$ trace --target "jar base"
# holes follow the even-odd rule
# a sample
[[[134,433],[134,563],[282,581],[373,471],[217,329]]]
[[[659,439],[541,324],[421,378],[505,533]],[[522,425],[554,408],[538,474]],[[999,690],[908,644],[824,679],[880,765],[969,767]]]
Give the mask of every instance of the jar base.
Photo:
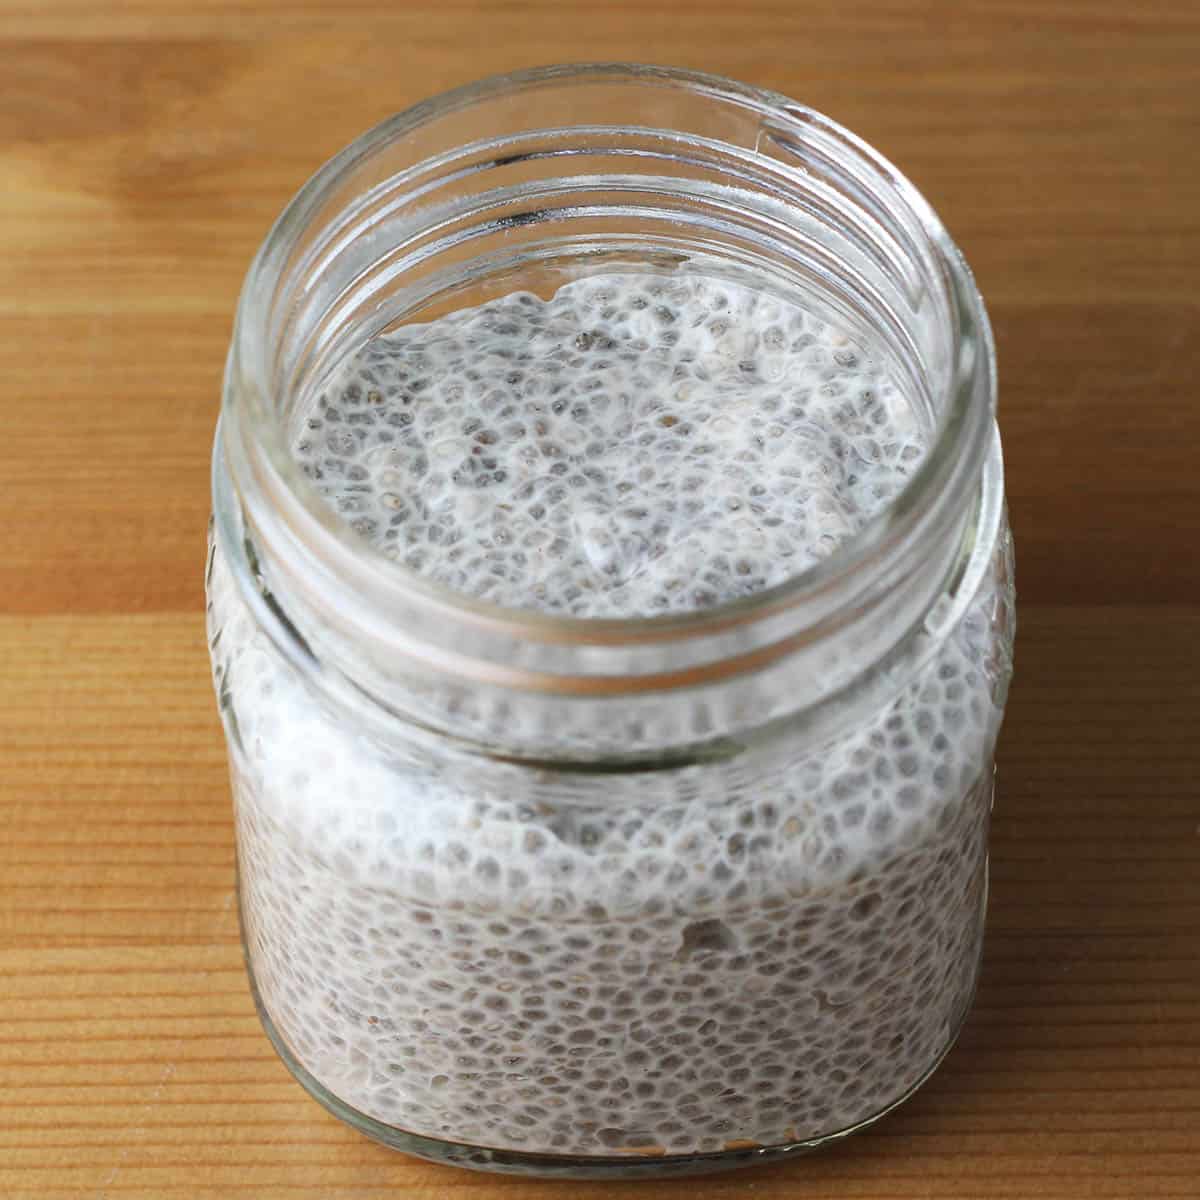
[[[485,1172],[533,1177],[588,1180],[628,1180],[690,1176],[775,1163],[821,1150],[875,1124],[905,1103],[932,1077],[954,1046],[974,1003],[974,991],[947,1044],[925,1073],[908,1091],[869,1117],[849,1127],[812,1139],[770,1146],[742,1148],[715,1152],[656,1156],[587,1156],[538,1153],[476,1146],[421,1135],[379,1121],[342,1101],[321,1084],[295,1057],[265,1009],[251,968],[247,961],[246,970],[255,1007],[264,1030],[283,1063],[310,1096],[333,1115],[363,1135],[390,1148],[427,1161]]]

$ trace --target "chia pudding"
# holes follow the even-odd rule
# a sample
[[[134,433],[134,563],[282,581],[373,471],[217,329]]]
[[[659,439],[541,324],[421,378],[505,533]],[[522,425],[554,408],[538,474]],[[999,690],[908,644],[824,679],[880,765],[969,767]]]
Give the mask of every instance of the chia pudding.
[[[874,1117],[915,1088],[952,1042],[971,1000],[981,948],[992,755],[1010,667],[1011,549],[1002,525],[973,598],[902,691],[879,711],[818,747],[613,780],[610,803],[546,804],[544,776],[515,768],[495,776],[372,752],[322,706],[254,623],[218,545],[211,564],[209,620],[218,691],[238,733],[233,766],[247,954],[264,1011],[298,1064],[345,1105],[388,1126],[432,1138],[533,1154],[671,1156],[820,1140]],[[812,310],[724,278],[679,272],[587,275],[546,298],[524,291],[372,338],[295,414],[294,458],[334,512],[390,560],[454,592],[494,604],[580,618],[640,618],[710,609],[781,584],[833,553],[894,499],[925,457],[931,434],[878,353]]]

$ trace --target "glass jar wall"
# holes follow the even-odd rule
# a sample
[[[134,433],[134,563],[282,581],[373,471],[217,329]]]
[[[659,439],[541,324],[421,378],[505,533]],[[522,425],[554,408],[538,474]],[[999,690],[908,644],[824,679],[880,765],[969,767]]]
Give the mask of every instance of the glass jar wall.
[[[246,957],[265,1028],[292,1071],[319,1101],[369,1135],[418,1155],[490,1169],[615,1176],[715,1169],[802,1151],[868,1123],[910,1094],[946,1054],[969,1008],[981,954],[993,753],[1012,663],[1012,565],[996,427],[993,353],[984,310],[964,263],[928,206],[896,170],[836,124],[781,97],[716,78],[654,68],[604,65],[548,69],[484,82],[420,105],[368,134],[320,171],[284,213],[252,267],[238,312],[214,461],[214,522],[209,561],[209,639],[233,777]],[[525,539],[478,589],[445,572],[449,543],[499,552],[506,532]],[[610,392],[624,441],[600,449],[596,414]],[[588,371],[600,382],[556,407],[553,389]],[[646,378],[616,387],[622,356]],[[370,493],[377,459],[391,491]]]

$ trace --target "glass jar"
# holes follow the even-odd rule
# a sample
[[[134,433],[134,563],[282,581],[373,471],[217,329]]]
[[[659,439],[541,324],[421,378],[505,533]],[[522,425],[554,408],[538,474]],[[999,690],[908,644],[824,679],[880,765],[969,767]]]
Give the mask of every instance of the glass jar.
[[[328,1109],[377,1140],[430,1159],[501,1171],[614,1178],[719,1169],[803,1152],[868,1124],[911,1095],[949,1050],[970,1006],[981,954],[993,754],[1011,669],[1014,591],[995,410],[994,353],[985,311],[966,265],[929,206],[891,164],[830,120],[781,96],[710,76],[624,64],[543,69],[486,81],[423,103],[366,134],[319,171],[283,213],[252,265],[237,314],[214,457],[214,517],[207,576],[209,644],[231,763],[246,963],[265,1030],[294,1075]],[[324,503],[291,454],[301,402],[370,337],[522,289],[545,293],[565,280],[630,268],[667,275],[696,262],[779,296],[798,295],[877,348],[928,431],[928,452],[900,494],[834,553],[779,585],[715,608],[643,619],[588,619],[503,607],[453,592],[384,557]]]

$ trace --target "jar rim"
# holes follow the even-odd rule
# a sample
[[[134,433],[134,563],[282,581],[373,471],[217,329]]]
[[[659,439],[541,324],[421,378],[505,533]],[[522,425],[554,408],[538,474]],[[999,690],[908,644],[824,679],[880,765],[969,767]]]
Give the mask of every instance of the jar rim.
[[[996,391],[993,339],[984,306],[967,264],[934,211],[908,179],[871,146],[833,120],[781,94],[704,72],[632,63],[600,62],[548,66],[493,76],[426,99],[366,131],[316,171],[281,213],[252,262],[239,304],[225,388],[225,415],[244,402],[260,443],[259,476],[270,475],[272,497],[287,506],[289,521],[303,524],[305,534],[320,540],[323,560],[338,571],[389,590],[436,618],[459,621],[487,636],[495,634],[547,644],[608,645],[660,644],[747,629],[776,614],[812,604],[821,610],[820,597],[843,592],[868,564],[889,558],[937,504],[962,504],[978,481],[989,446]],[[383,556],[337,517],[296,467],[280,421],[271,417],[265,298],[277,284],[291,249],[337,185],[382,147],[442,117],[524,89],[575,82],[650,83],[682,89],[755,111],[779,126],[823,139],[823,149],[870,173],[913,217],[941,274],[954,325],[948,391],[926,455],[897,495],[831,554],[770,588],[710,607],[649,616],[583,617],[502,605],[453,590]]]

